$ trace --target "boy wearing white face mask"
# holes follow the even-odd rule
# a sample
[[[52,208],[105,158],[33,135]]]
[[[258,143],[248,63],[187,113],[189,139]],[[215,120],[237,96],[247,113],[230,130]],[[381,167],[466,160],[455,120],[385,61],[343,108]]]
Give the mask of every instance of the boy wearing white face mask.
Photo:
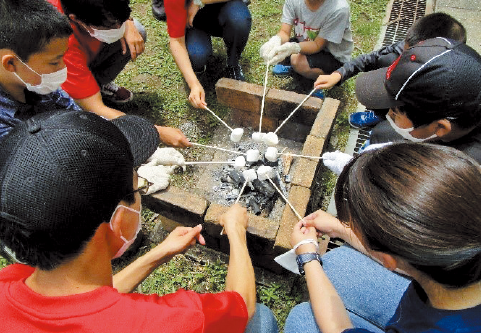
[[[112,107],[107,106],[104,102],[108,101],[116,104],[129,102],[133,98],[133,94],[125,88],[117,86],[113,81],[130,60],[134,60],[143,53],[146,39],[146,33],[144,27],[137,21],[130,18],[131,10],[129,6],[129,0],[109,1],[103,0],[89,0],[85,1],[69,0],[47,0],[61,12],[65,14],[71,22],[73,34],[69,41],[69,46],[64,58],[68,72],[68,77],[62,88],[85,110],[91,111],[110,120],[125,114]],[[169,146],[184,147],[192,145],[179,129],[161,126],[156,126],[161,141]]]
[[[42,111],[59,109],[80,110],[80,107],[59,87],[67,78],[67,70],[62,58],[68,47],[68,39],[72,32],[69,22],[49,4],[39,0],[19,2],[12,0],[1,0],[0,5],[0,57],[1,61],[0,72],[0,138],[4,137],[11,129],[19,123]]]
[[[371,149],[387,143],[404,140],[415,142],[429,142],[452,147],[462,151],[481,163],[481,55],[463,43],[439,37],[421,42],[405,50],[391,66],[362,74],[356,81],[356,94],[359,101],[369,109],[390,109],[385,120],[373,127],[367,147]],[[330,152],[323,155],[323,163],[332,171],[339,174],[350,159],[350,155],[340,152]]]

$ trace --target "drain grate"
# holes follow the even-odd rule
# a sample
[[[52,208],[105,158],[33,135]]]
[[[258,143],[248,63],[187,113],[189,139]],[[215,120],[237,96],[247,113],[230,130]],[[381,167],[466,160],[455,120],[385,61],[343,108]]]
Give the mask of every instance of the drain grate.
[[[387,46],[404,39],[408,30],[417,19],[425,15],[426,5],[426,0],[395,0],[392,6],[388,24],[383,41],[383,46]]]

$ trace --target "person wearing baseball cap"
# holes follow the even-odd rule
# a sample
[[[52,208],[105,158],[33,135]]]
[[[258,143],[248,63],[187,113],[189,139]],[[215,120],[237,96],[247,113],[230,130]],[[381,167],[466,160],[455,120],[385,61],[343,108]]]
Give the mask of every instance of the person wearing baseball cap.
[[[404,139],[416,142],[428,141],[456,148],[466,153],[481,163],[481,56],[467,45],[444,38],[433,38],[419,43],[405,50],[391,66],[363,74],[356,80],[356,94],[359,102],[369,109],[389,108],[387,119],[372,129],[370,140],[370,144],[398,141]]]
[[[146,188],[137,188],[137,175],[134,168],[144,162],[157,149],[159,137],[155,127],[143,118],[127,115],[108,121],[90,112],[61,110],[39,114],[16,126],[0,144],[0,239],[22,264],[13,264],[0,271],[0,310],[3,330],[11,332],[91,332],[95,331],[116,332],[244,332],[249,318],[254,317],[248,327],[259,324],[260,315],[270,315],[271,322],[276,320],[265,306],[256,312],[254,275],[245,240],[247,220],[246,211],[238,205],[231,207],[221,218],[231,245],[231,256],[225,292],[217,294],[200,294],[182,290],[167,296],[128,294],[157,267],[196,243],[206,244],[200,232],[203,226],[177,228],[160,244],[112,277],[111,259],[121,256],[133,242],[141,227],[141,194]],[[271,329],[258,331],[275,332]]]

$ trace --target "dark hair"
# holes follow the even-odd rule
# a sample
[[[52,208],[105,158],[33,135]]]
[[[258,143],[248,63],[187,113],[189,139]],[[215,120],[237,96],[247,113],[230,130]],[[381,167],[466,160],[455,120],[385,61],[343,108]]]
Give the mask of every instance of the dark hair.
[[[27,61],[31,55],[39,52],[55,38],[66,38],[72,34],[72,29],[67,18],[63,15],[53,6],[45,0],[0,0],[0,49],[9,49],[16,53],[23,61]]]
[[[78,20],[90,26],[105,27],[111,27],[119,23],[122,23],[129,18],[131,11],[129,6],[130,0],[60,0],[62,8],[67,16],[71,14],[75,15]]]
[[[481,170],[478,163],[463,153],[453,148],[438,145],[410,143],[399,143],[390,145],[361,154],[346,166],[339,178],[336,187],[335,200],[339,219],[350,225],[367,249],[383,252],[401,257],[414,267],[439,283],[451,287],[463,287],[481,280],[481,215],[478,210],[481,205]]]
[[[409,46],[413,46],[424,40],[439,37],[443,37],[464,43],[466,43],[466,31],[463,25],[458,21],[449,15],[445,13],[438,12],[427,15],[417,20],[409,29],[404,40]]]

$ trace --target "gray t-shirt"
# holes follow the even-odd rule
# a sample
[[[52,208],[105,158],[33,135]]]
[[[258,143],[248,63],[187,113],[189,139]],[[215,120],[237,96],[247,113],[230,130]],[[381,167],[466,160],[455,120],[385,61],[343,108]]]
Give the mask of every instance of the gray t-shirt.
[[[294,32],[299,41],[306,41],[313,40],[318,36],[328,41],[326,48],[334,57],[343,63],[350,60],[353,48],[352,32],[350,28],[350,10],[349,5],[346,0],[325,0],[323,4],[314,12],[309,9],[305,4],[304,0],[286,0],[283,9],[283,13],[281,22],[294,26]]]

